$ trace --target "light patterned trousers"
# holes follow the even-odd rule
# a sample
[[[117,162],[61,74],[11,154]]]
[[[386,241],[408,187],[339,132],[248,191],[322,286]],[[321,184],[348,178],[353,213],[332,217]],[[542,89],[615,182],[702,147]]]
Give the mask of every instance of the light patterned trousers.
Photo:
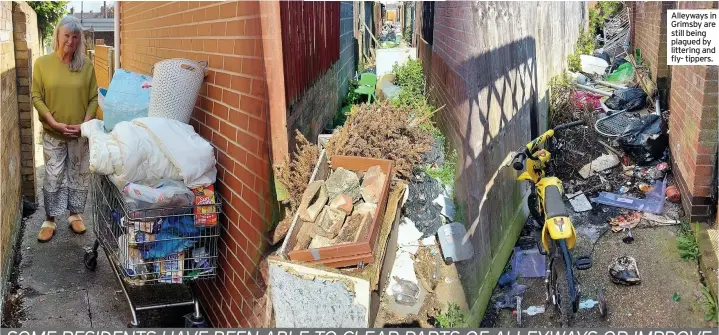
[[[74,213],[84,213],[90,179],[89,164],[89,148],[87,138],[81,137],[67,141],[55,138],[43,133],[43,147],[45,162],[45,177],[43,183],[43,192],[46,214],[53,217],[62,215],[67,210]]]

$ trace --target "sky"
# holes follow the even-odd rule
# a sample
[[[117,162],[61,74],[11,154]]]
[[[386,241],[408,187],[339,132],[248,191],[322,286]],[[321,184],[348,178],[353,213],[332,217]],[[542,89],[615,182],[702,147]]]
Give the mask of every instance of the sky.
[[[88,12],[91,10],[97,13],[98,11],[99,13],[104,1],[70,1],[67,5],[68,10],[73,7],[75,7],[75,12],[80,12],[82,6],[83,12]],[[113,1],[106,1],[107,5],[110,6],[115,2]]]

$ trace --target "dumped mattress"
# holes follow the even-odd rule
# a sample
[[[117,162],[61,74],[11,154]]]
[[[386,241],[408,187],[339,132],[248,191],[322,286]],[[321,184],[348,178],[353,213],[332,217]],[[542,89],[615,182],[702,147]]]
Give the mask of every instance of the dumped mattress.
[[[216,162],[212,145],[197,134],[191,126],[175,120],[152,117],[136,119],[130,122],[119,122],[109,134],[104,131],[102,120],[91,120],[81,125],[82,136],[88,138],[90,154],[90,172],[106,175],[112,175],[121,181],[135,183],[154,183],[164,179],[183,181],[190,188],[212,184],[216,181]]]

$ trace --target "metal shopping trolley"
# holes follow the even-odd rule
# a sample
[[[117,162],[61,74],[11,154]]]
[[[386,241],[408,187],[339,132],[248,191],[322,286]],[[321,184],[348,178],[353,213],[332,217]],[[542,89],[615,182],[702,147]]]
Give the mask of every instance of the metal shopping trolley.
[[[214,194],[215,200],[212,204],[194,205],[194,200],[181,206],[167,208],[156,208],[137,210],[128,205],[119,189],[107,176],[93,175],[91,185],[91,194],[94,202],[93,219],[93,230],[96,236],[94,245],[86,250],[84,262],[86,268],[93,271],[97,268],[98,247],[102,246],[112,269],[121,284],[122,290],[131,309],[132,320],[128,327],[140,327],[136,311],[141,311],[183,306],[194,306],[194,312],[185,316],[185,327],[206,327],[206,321],[200,310],[198,300],[193,294],[189,283],[196,280],[210,279],[217,276],[219,222],[211,226],[195,226],[199,219],[218,219],[221,212],[221,202],[219,194]],[[165,292],[164,297],[174,298],[175,301],[158,303],[153,300],[150,304],[139,305],[134,302],[129,291],[161,290]],[[178,302],[176,297],[182,296],[186,298]],[[166,292],[177,292],[177,290],[185,291],[179,294]]]

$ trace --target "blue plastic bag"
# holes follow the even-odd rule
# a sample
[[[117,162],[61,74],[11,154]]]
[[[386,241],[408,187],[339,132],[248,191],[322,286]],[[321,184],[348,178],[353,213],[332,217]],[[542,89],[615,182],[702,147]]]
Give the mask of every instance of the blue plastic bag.
[[[148,116],[148,112],[152,82],[152,77],[132,72],[122,69],[118,69],[113,76],[110,86],[104,99],[103,117],[105,130],[110,132],[118,122],[129,121],[138,118]]]
[[[195,242],[194,240],[182,239],[175,235],[161,232],[155,236],[158,241],[149,243],[152,246],[147,250],[142,252],[142,257],[145,259],[154,259],[167,257],[169,255],[181,252],[188,248],[194,246]]]

